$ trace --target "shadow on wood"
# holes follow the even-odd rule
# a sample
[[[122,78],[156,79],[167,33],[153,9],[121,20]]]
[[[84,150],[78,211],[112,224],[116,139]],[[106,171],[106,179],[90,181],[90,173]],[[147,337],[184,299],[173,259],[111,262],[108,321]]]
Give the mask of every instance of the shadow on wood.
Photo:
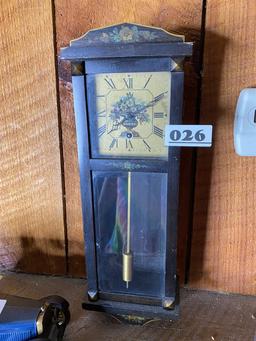
[[[216,69],[214,70],[214,82],[210,83],[211,90],[215,95],[214,101],[205,102],[205,97],[208,98],[207,93],[210,84],[204,85],[209,81],[205,77],[203,68],[202,71],[202,79],[200,111],[200,124],[209,124],[213,125],[213,146],[210,148],[200,148],[197,150],[196,163],[195,190],[194,196],[193,217],[191,236],[192,251],[190,256],[189,277],[189,285],[192,281],[192,286],[196,287],[196,283],[200,278],[208,276],[203,267],[205,258],[207,255],[206,247],[207,249],[206,239],[207,235],[208,209],[210,197],[210,192],[212,180],[212,165],[214,154],[214,132],[217,127],[221,112],[220,99],[221,94],[219,93],[220,85],[223,69],[223,62],[226,45],[228,44],[228,40],[226,37],[218,35],[212,32],[206,32],[207,38],[218,51],[219,60]],[[207,53],[204,57],[204,64],[211,64],[211,58],[214,56]],[[206,46],[204,50],[205,51],[210,46]],[[208,60],[205,60],[206,56]],[[203,191],[203,196],[201,195]]]
[[[54,264],[56,270],[55,274],[51,272],[52,275],[59,275],[64,273],[68,275],[68,264],[72,263],[74,267],[80,267],[80,264],[84,264],[84,257],[80,255],[71,255],[68,258],[63,256],[58,255],[59,250],[63,250],[63,245],[61,241],[56,239],[37,240],[32,237],[28,237],[22,236],[20,242],[22,255],[16,264],[14,270],[24,272],[30,272],[39,274],[46,273],[45,269],[52,268],[51,265]],[[45,244],[50,245],[52,250],[56,250],[56,253],[49,254],[45,252],[40,246]],[[80,245],[77,247],[81,247]]]

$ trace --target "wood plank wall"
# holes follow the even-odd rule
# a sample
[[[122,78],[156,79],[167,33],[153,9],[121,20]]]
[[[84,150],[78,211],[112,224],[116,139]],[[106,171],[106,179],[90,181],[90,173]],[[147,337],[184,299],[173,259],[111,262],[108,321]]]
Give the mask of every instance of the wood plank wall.
[[[197,84],[198,77],[195,72],[199,69],[198,47],[200,38],[201,18],[202,7],[201,0],[186,0],[182,2],[178,0],[144,0],[130,0],[126,1],[120,0],[104,0],[92,1],[76,0],[75,4],[67,0],[55,0],[55,7],[57,42],[57,51],[61,47],[68,45],[70,40],[78,37],[90,29],[122,22],[133,22],[148,25],[159,26],[170,31],[174,30],[186,35],[187,40],[195,41],[195,53],[193,59],[186,64],[185,96],[185,121],[192,122],[196,112]],[[67,217],[67,227],[69,243],[69,255],[70,259],[69,266],[70,273],[74,275],[84,275],[84,264],[83,260],[84,248],[83,244],[78,173],[75,140],[74,114],[72,108],[72,87],[70,78],[69,63],[60,62],[59,69],[62,122],[64,161],[64,169],[66,189]],[[180,225],[179,262],[180,274],[183,279],[185,258],[186,234],[188,228],[189,194],[188,189],[191,183],[190,179],[191,173],[191,152],[187,150],[184,154],[182,169],[182,193]]]
[[[201,123],[214,123],[214,147],[211,152],[202,149],[198,151],[194,221],[190,281],[190,286],[216,290],[236,292],[247,294],[256,294],[256,212],[255,208],[256,190],[256,157],[240,157],[235,154],[233,144],[233,124],[236,102],[241,89],[256,86],[256,32],[255,28],[256,14],[255,2],[250,0],[207,0],[205,45],[202,94]]]
[[[56,100],[56,84],[53,33],[52,5],[50,0],[36,0],[30,1],[2,0],[0,4],[0,43],[1,47],[0,60],[0,101],[1,105],[0,126],[0,268],[16,269],[30,272],[65,273],[65,253],[63,215],[58,116]]]
[[[254,203],[256,180],[254,173],[255,159],[238,157],[234,154],[232,133],[235,104],[240,90],[248,86],[256,86],[255,46],[256,40],[255,30],[256,8],[252,0],[146,0],[72,0],[23,0],[0,0],[0,43],[2,48],[0,78],[1,113],[0,118],[0,230],[0,269],[15,269],[30,272],[67,274],[84,277],[84,252],[74,118],[69,63],[59,63],[58,71],[59,77],[60,112],[58,112],[58,97],[56,93],[55,50],[67,45],[71,39],[78,37],[89,29],[121,22],[135,22],[181,32],[189,39],[196,42],[194,57],[186,63],[184,122],[192,123],[200,109],[201,123],[214,123],[214,148],[198,150],[194,205],[194,216],[188,214],[191,208],[191,178],[192,164],[191,151],[183,150],[181,191],[179,253],[179,268],[183,279],[187,240],[187,229],[193,227],[189,285],[193,287],[249,294],[256,294],[256,259],[254,226],[256,222]],[[206,4],[206,21],[201,30],[201,22]],[[200,43],[204,37],[205,28],[204,51],[200,51]],[[200,65],[200,52],[204,52],[204,63]],[[202,74],[202,91],[198,93]],[[200,93],[202,98],[200,108],[198,100]]]

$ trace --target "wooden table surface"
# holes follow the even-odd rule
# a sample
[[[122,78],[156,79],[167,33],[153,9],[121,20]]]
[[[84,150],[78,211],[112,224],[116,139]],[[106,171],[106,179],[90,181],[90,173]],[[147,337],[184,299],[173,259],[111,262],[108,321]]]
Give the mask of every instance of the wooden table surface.
[[[81,310],[81,305],[86,287],[86,281],[83,279],[75,279],[59,277],[53,277],[12,273],[3,273],[0,277],[0,291],[5,293],[34,298],[40,298],[48,295],[55,294],[63,296],[69,301],[71,312],[71,320],[66,330],[64,340],[85,341],[167,341],[177,340],[180,341],[199,341],[203,340],[218,341],[249,341],[256,340],[256,297],[216,293],[199,290],[181,289],[181,315],[180,320],[174,322],[170,321],[155,321],[143,326],[126,325],[113,318],[102,313]]]

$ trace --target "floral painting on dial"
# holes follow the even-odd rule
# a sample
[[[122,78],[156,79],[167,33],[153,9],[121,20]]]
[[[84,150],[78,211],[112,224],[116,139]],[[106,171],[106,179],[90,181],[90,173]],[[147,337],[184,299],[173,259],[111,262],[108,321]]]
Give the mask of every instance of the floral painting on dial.
[[[112,109],[111,112],[110,118],[115,121],[116,120],[120,120],[121,118],[125,118],[129,117],[135,119],[136,119],[141,123],[150,121],[147,112],[147,107],[144,102],[140,101],[134,97],[135,96],[131,93],[127,93],[126,95],[121,97],[119,101],[114,104]]]

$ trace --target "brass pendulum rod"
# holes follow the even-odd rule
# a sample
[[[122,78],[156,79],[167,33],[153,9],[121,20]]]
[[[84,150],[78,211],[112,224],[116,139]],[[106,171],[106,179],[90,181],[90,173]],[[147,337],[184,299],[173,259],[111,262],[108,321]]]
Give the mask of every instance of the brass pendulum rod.
[[[128,175],[128,179],[127,202],[127,245],[126,252],[129,253],[130,251],[131,233],[130,219],[131,207],[131,173],[129,170]]]
[[[128,174],[128,178],[127,203],[127,232],[126,249],[123,253],[123,279],[126,283],[126,288],[130,287],[129,286],[129,282],[133,281],[132,280],[132,262],[131,241],[131,228],[130,224],[131,210],[131,173],[129,170]]]

